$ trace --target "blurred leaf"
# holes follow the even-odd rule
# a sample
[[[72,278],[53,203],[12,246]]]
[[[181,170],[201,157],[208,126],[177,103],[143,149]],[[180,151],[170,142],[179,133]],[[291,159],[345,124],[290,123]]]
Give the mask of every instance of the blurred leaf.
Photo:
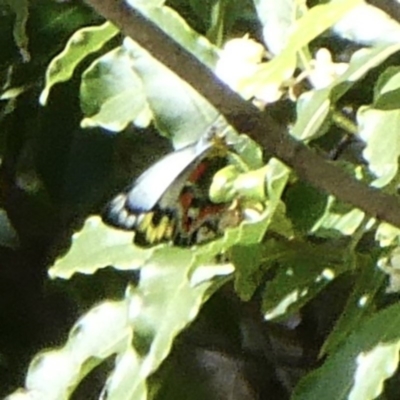
[[[148,2],[141,2],[139,1],[132,5],[137,8],[160,28],[164,30],[171,37],[190,52],[202,62],[212,69],[217,61],[217,49],[204,37],[192,29],[186,21],[175,11],[171,8],[166,6],[157,6],[149,5]]]
[[[320,130],[329,113],[331,103],[329,98],[330,90],[326,89],[321,90],[314,90],[303,93],[299,98],[296,105],[297,113],[297,120],[291,131],[291,134],[300,140],[316,139],[321,134]]]
[[[334,279],[344,272],[352,268],[352,262],[348,257],[346,248],[338,249],[333,242],[326,245],[315,245],[299,242],[295,242],[286,244],[286,250],[281,252],[281,256],[279,260],[274,260],[277,265],[277,271],[275,277],[269,282],[266,285],[263,296],[262,309],[266,320],[280,319],[286,316],[291,315],[303,306]]]
[[[324,213],[321,217],[315,224],[312,229],[313,232],[322,237],[329,237],[341,235],[353,235],[364,220],[366,214],[360,210],[347,205],[344,205],[332,197],[329,197],[326,209]]]
[[[396,247],[392,248],[390,252],[384,252],[378,260],[377,265],[381,271],[385,273],[387,278],[388,283],[385,292],[388,293],[400,293],[400,247]]]
[[[26,62],[30,61],[30,56],[28,48],[28,42],[29,40],[26,31],[26,26],[29,14],[28,0],[2,0],[1,3],[5,3],[12,9],[15,14],[15,19],[13,33],[15,42],[19,49],[23,59]]]
[[[296,60],[297,52],[307,45],[312,40],[334,24],[350,10],[355,6],[361,2],[361,0],[337,0],[337,1],[313,7],[299,19],[297,21],[289,36],[285,47],[277,57],[259,68],[259,72],[255,73],[248,83],[248,90],[257,97],[263,98],[263,94],[257,88],[261,86],[264,88],[270,84],[280,84],[292,76],[296,65]]]
[[[293,400],[318,400],[322,398],[326,400],[371,400],[377,397],[382,391],[384,381],[394,373],[397,367],[400,345],[400,305],[396,304],[376,313],[358,325],[357,329],[336,352],[329,356],[322,366],[302,379],[296,388],[292,397]]]
[[[375,298],[378,292],[381,288],[385,278],[385,274],[377,268],[375,261],[357,256],[357,268],[354,273],[356,280],[354,288],[340,317],[336,322],[333,328],[320,351],[320,356],[331,354],[350,336],[352,332],[356,331],[359,324],[372,314],[376,310]]]
[[[398,68],[390,68],[382,74],[375,88],[374,99],[374,104],[371,106],[360,107],[357,113],[357,118],[359,126],[359,136],[366,144],[363,154],[364,159],[368,162],[368,166],[370,170],[377,178],[371,184],[376,187],[384,187],[396,177],[398,169],[398,158],[400,154],[399,136],[398,132],[400,128],[400,115],[399,110],[393,106],[398,103],[400,99],[400,76]],[[386,132],[383,138],[381,132]]]
[[[399,93],[400,89],[400,68],[396,66],[393,66],[388,68],[380,75],[378,80],[375,85],[374,90],[374,104],[375,108],[383,110],[388,110],[395,109],[399,101],[400,95]]]
[[[132,66],[142,81],[148,104],[153,113],[153,118],[159,132],[168,137],[173,134],[172,140],[175,148],[180,148],[196,141],[217,118],[219,114],[216,109],[190,86],[162,64],[155,59],[145,50],[130,39],[126,39],[124,45],[129,54],[132,59]]]
[[[14,249],[19,247],[19,238],[17,233],[10,221],[4,209],[0,209],[0,246],[9,248]]]
[[[68,279],[76,272],[87,274],[93,274],[97,269],[102,268],[108,265],[113,265],[120,269],[130,269],[137,268],[145,262],[150,256],[151,251],[142,251],[138,250],[132,245],[133,233],[110,228],[104,225],[99,217],[91,217],[86,220],[81,231],[75,233],[72,238],[72,247],[65,255],[58,259],[54,265],[50,268],[49,273],[50,277],[54,278],[56,277]]]
[[[40,96],[40,102],[43,106],[46,104],[51,88],[57,83],[69,80],[72,76],[76,67],[90,54],[96,52],[102,48],[104,44],[118,33],[118,29],[114,27],[111,23],[107,22],[99,26],[93,26],[80,29],[73,34],[69,40],[63,51],[52,60],[47,69],[45,87]]]
[[[285,193],[286,215],[291,221],[295,229],[301,234],[306,234],[311,230],[317,220],[321,217],[325,210],[328,200],[328,196],[316,189],[312,186],[302,181],[299,181],[290,186]]]
[[[273,0],[254,0],[254,3],[259,19],[263,26],[263,37],[269,51],[274,55],[278,55],[286,46],[288,39],[290,38],[291,32],[297,20],[307,9],[305,5],[292,0],[282,0],[278,2]]]
[[[245,134],[241,134],[237,139],[233,145],[234,150],[240,155],[240,159],[247,165],[250,170],[253,170],[261,168],[264,166],[263,154],[262,150],[259,145],[255,141]]]
[[[108,399],[147,399],[146,380],[159,366],[171,350],[173,341],[183,328],[195,318],[201,305],[220,284],[219,278],[230,274],[233,270],[233,266],[226,264],[200,265],[190,249],[175,249],[166,254],[155,255],[152,260],[142,265],[139,284],[136,288],[130,287],[126,292],[125,300],[117,302],[104,302],[91,310],[78,321],[70,332],[67,343],[59,349],[39,353],[31,363],[26,379],[25,390],[33,392],[42,399],[56,399],[67,398],[73,389],[92,368],[113,354],[117,355],[114,369],[110,374],[105,386]]]
[[[398,43],[400,39],[400,25],[397,21],[393,19],[381,9],[370,4],[364,3],[358,5],[346,14],[334,27],[334,32],[344,38],[367,46],[377,46],[385,43],[390,44]],[[372,25],[375,29],[369,29]]]
[[[393,45],[383,45],[379,47],[358,50],[352,56],[350,60],[348,69],[328,87],[324,89],[310,91],[301,95],[298,101],[297,106],[298,115],[297,120],[290,133],[298,139],[307,140],[317,137],[320,128],[328,114],[331,103],[335,102],[342,96],[359,80],[369,71],[382,63],[385,59],[399,50],[400,46],[398,43]]]
[[[229,4],[232,3],[230,0],[217,0],[211,5],[210,20],[210,27],[207,33],[207,38],[213,43],[220,45],[222,44],[224,37],[225,19],[228,14],[227,11]]]
[[[216,119],[219,113],[210,104],[193,89],[136,43],[127,38],[122,49],[117,49],[95,61],[89,69],[85,72],[81,89],[83,110],[87,116],[81,123],[85,126],[101,126],[114,131],[122,130],[131,121],[140,126],[146,126],[149,122],[151,114],[159,131],[169,138],[173,133],[173,143],[177,149],[197,140]],[[216,49],[204,38],[191,29],[187,23],[172,9],[137,2],[133,5],[155,22],[176,40],[208,65],[214,65],[217,56]]]
[[[228,265],[199,265],[189,249],[174,249],[167,258],[163,255],[154,258],[141,269],[141,277],[139,286],[127,292],[127,296],[132,310],[130,319],[134,332],[134,345],[142,356],[136,369],[125,365],[122,361],[118,362],[106,385],[109,398],[116,399],[124,398],[129,393],[131,399],[146,398],[145,379],[158,368],[171,349],[173,341],[183,328],[194,319],[199,311],[201,305],[220,284],[220,278],[232,272],[232,267]],[[203,275],[196,285],[194,280],[196,275]]]
[[[261,260],[263,253],[264,243],[261,249],[261,245],[242,246],[240,245],[233,247],[230,253],[231,258],[236,268],[235,279],[235,290],[243,301],[249,301],[262,281],[264,274],[260,269]]]
[[[389,224],[384,222],[380,223],[376,231],[375,237],[376,241],[378,241],[380,246],[382,247],[386,247],[391,245],[400,244],[399,239],[400,241],[400,229]]]
[[[398,169],[398,158],[400,155],[400,110],[385,111],[376,109],[372,107],[362,107],[358,110],[357,117],[359,128],[359,135],[366,144],[363,155],[367,162],[370,170],[377,177],[371,184],[376,187],[384,187],[396,176]],[[385,137],[382,136],[382,132],[385,132]]]
[[[266,172],[267,196],[275,208],[280,206],[282,193],[288,181],[290,172],[289,168],[280,161],[272,157],[269,161],[267,165]]]
[[[121,131],[131,122],[138,126],[145,127],[149,124],[151,117],[151,112],[148,105],[141,80],[132,68],[131,61],[129,57],[121,47],[116,49],[95,60],[89,68],[83,74],[81,86],[81,106],[83,111],[87,117],[82,120],[81,127],[88,127],[99,126],[112,131]]]

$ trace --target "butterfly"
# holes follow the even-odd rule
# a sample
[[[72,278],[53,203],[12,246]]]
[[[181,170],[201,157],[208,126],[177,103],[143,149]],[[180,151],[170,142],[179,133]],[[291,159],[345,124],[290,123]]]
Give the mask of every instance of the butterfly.
[[[170,241],[179,245],[190,245],[205,242],[222,233],[227,226],[238,224],[239,215],[235,206],[231,204],[214,204],[209,199],[208,192],[209,184],[214,172],[226,163],[226,159],[229,149],[225,136],[216,126],[211,126],[203,136],[196,142],[166,155],[146,170],[129,186],[109,203],[103,213],[103,220],[108,224],[121,229],[135,231],[135,243],[145,246]]]

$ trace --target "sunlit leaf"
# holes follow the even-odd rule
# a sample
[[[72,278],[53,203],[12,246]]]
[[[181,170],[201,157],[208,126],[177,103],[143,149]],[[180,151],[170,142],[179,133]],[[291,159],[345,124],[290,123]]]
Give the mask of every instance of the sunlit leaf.
[[[359,109],[357,117],[360,129],[359,134],[362,140],[366,143],[366,147],[363,153],[364,158],[368,161],[369,168],[376,177],[372,184],[376,187],[381,187],[385,186],[396,176],[398,169],[398,158],[400,154],[400,110],[380,110],[370,107],[363,107]],[[384,138],[381,132],[385,132]]]
[[[231,252],[231,256],[236,268],[235,281],[235,290],[243,301],[249,301],[262,281],[264,274],[260,269],[261,261],[265,244],[261,247],[260,245],[244,246],[239,245],[234,247]]]
[[[300,98],[298,102],[298,118],[291,131],[292,135],[299,139],[305,140],[317,137],[320,129],[328,114],[331,104],[335,102],[342,96],[359,80],[369,71],[379,65],[389,56],[400,50],[400,44],[384,45],[375,48],[363,49],[355,52],[352,56],[349,63],[348,69],[327,88],[304,93]]]
[[[262,93],[257,93],[257,87],[264,87],[269,84],[280,83],[288,79],[292,74],[296,66],[296,57],[298,52],[312,40],[334,24],[356,5],[360,4],[361,0],[337,0],[337,1],[313,7],[298,20],[291,31],[291,35],[289,36],[285,47],[277,57],[259,68],[259,70],[248,82],[248,90],[253,93],[258,97],[263,98]]]
[[[23,59],[26,63],[30,60],[30,56],[28,48],[28,43],[29,39],[26,31],[26,27],[28,19],[29,14],[29,10],[28,6],[29,4],[28,0],[2,0],[14,11],[15,15],[13,34],[15,42],[19,49]]]
[[[190,86],[153,57],[145,50],[130,39],[125,39],[124,46],[132,60],[132,67],[141,79],[148,104],[153,114],[154,121],[159,132],[169,137],[173,135],[172,140],[175,148],[180,148],[197,140],[218,117],[218,112],[210,103]]]
[[[69,80],[72,76],[76,67],[90,54],[100,50],[104,44],[118,33],[118,29],[109,22],[105,22],[103,25],[87,27],[80,29],[73,34],[66,45],[63,51],[52,60],[47,69],[45,87],[42,92],[40,98],[40,102],[42,105],[46,104],[51,88],[57,83]]]
[[[82,109],[87,116],[81,123],[82,127],[100,126],[111,131],[122,131],[130,122],[143,127],[148,125],[152,115],[147,102],[142,82],[135,72],[132,67],[130,58],[122,48],[118,48],[97,59],[85,72],[82,77],[81,92],[81,105]]]
[[[49,271],[49,275],[54,278],[57,277],[67,279],[71,277],[75,272],[90,274],[95,272],[98,268],[103,268],[108,265],[112,265],[122,269],[132,269],[140,267],[150,256],[151,251],[141,250],[134,247],[132,243],[133,237],[132,233],[119,230],[113,229],[104,225],[99,217],[91,217],[86,220],[82,230],[74,234],[72,238],[72,247],[67,253],[56,261]]]
[[[394,226],[384,222],[382,222],[377,228],[375,237],[377,241],[378,241],[381,247],[386,247],[395,244],[400,244],[399,242],[400,238],[400,229]]]
[[[306,6],[292,0],[277,1],[271,0],[254,0],[255,5],[259,19],[263,26],[263,37],[268,49],[272,54],[277,55],[284,49],[291,34],[294,25],[301,14],[307,11]]]
[[[367,46],[376,46],[385,43],[398,43],[400,39],[400,24],[381,9],[370,4],[364,3],[358,5],[354,8],[337,23],[334,27],[335,32],[344,38]],[[372,25],[375,29],[369,29]]]
[[[332,196],[328,200],[326,209],[322,216],[315,224],[311,230],[318,235],[324,236],[351,235],[355,232],[364,220],[366,214],[362,211],[340,203],[336,201]]]
[[[342,247],[341,251],[332,244],[327,246],[316,246],[300,243],[287,244],[286,252],[281,252],[280,258],[273,261],[278,265],[276,275],[271,281],[267,283],[263,296],[262,309],[266,320],[282,319],[298,310],[311,299],[327,285],[341,274],[352,267],[351,261],[346,255],[346,249]]]
[[[201,61],[209,67],[214,68],[217,58],[217,50],[206,38],[195,31],[189,25],[176,11],[169,7],[165,6],[156,6],[147,2],[138,1],[132,5],[137,8],[161,29],[165,30],[167,34],[189,51]]]
[[[329,356],[322,366],[301,380],[292,397],[293,400],[315,400],[323,398],[327,400],[343,400],[347,399],[358,400],[371,400],[377,397],[382,391],[384,381],[394,373],[398,364],[400,340],[400,305],[396,304],[377,313],[358,325],[357,329],[336,352]]]
[[[320,355],[332,354],[337,348],[341,344],[355,331],[361,322],[375,311],[376,307],[374,300],[384,281],[385,276],[376,266],[374,260],[369,260],[359,257],[357,260],[357,271],[354,275],[355,283],[353,290],[344,308],[340,317],[335,324],[333,329],[326,340],[321,350]]]
[[[108,398],[121,398],[122,393],[132,399],[146,398],[146,380],[158,367],[171,350],[173,340],[185,326],[195,318],[202,304],[219,285],[219,278],[229,275],[234,270],[231,264],[213,264],[209,255],[207,264],[201,264],[202,257],[198,257],[189,249],[172,248],[167,252],[155,252],[150,260],[144,260],[142,267],[138,286],[127,290],[125,299],[118,302],[105,302],[91,310],[78,321],[71,331],[67,342],[61,349],[48,351],[40,354],[33,360],[26,379],[26,389],[41,393],[41,398],[60,398],[76,386],[93,367],[113,354],[117,354],[115,368],[110,374],[106,384]],[[148,345],[144,348],[139,338],[145,339]],[[49,384],[48,377],[55,375],[55,379]]]

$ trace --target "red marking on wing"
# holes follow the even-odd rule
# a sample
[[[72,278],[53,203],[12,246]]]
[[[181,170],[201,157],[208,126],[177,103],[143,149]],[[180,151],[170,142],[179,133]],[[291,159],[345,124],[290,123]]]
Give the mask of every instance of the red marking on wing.
[[[204,174],[207,168],[207,164],[203,162],[204,163],[200,163],[193,171],[189,177],[188,181],[194,183],[198,182]]]

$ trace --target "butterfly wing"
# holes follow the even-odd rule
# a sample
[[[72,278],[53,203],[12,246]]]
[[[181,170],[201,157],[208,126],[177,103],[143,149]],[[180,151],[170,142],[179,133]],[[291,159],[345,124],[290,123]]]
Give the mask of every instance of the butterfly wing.
[[[192,171],[201,161],[206,156],[213,145],[212,141],[209,136],[205,136],[202,140],[167,155],[154,164],[143,173],[129,186],[109,203],[103,214],[103,220],[109,224],[118,228],[128,230],[135,230],[140,226],[146,230],[153,217],[152,214],[156,206],[169,216],[177,206],[179,195],[181,191]]]

